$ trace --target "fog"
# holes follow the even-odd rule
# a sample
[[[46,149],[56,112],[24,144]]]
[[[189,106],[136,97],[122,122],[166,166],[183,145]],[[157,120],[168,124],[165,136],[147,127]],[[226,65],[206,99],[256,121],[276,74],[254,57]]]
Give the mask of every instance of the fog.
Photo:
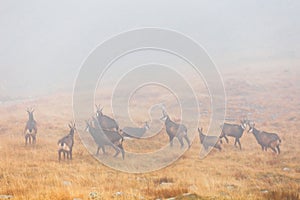
[[[80,1],[18,1],[0,0],[0,98],[28,97],[47,94],[63,90],[72,91],[74,81],[82,63],[92,50],[102,42],[121,32],[142,27],[158,27],[176,30],[191,37],[204,47],[221,71],[227,68],[244,66],[249,64],[258,65],[262,63],[279,63],[289,65],[297,65],[300,57],[300,1],[290,1],[275,0],[263,1],[197,1],[140,1],[136,0],[126,1],[90,1],[86,2]]]

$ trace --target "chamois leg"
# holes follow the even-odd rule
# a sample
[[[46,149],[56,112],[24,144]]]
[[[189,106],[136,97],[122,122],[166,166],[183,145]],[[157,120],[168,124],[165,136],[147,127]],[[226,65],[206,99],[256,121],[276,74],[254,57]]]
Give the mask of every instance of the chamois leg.
[[[184,145],[182,137],[178,137],[179,143],[180,141],[181,148],[185,147],[184,146]]]
[[[213,146],[218,149],[219,149],[220,152],[222,149],[220,145],[220,144],[217,143]]]
[[[280,153],[280,149],[279,145],[276,146],[278,153],[279,155]]]
[[[96,155],[100,155],[99,154],[100,147],[98,146],[96,153]]]
[[[29,144],[32,144],[31,139],[32,136],[30,134],[28,138],[29,138]]]
[[[28,141],[28,134],[26,134],[25,137],[25,144],[27,147]]]
[[[229,141],[227,137],[226,136],[225,134],[224,137],[226,141],[226,143],[229,143]]]
[[[112,146],[116,152],[114,156],[115,157],[117,157],[119,155],[120,151],[120,149],[114,145],[112,143],[111,147]]]
[[[222,137],[220,135],[219,139],[221,144],[223,144]]]
[[[220,143],[222,144],[223,143],[222,138],[226,138],[225,139],[227,143],[229,142],[228,139],[224,133],[223,130],[222,131],[219,137],[220,139]]]
[[[269,144],[269,145],[272,150],[274,149],[272,149],[273,147],[276,151],[276,154],[280,154],[280,150],[278,141],[274,141]]]
[[[35,127],[33,128],[34,134],[32,135],[33,139],[33,144],[36,144],[36,140],[37,128]]]
[[[61,150],[58,150],[58,153],[59,161],[61,161]]]
[[[204,144],[203,147],[204,145],[205,151],[208,151],[208,146]]]
[[[239,146],[240,150],[242,150],[241,145],[239,138],[238,137],[237,142]]]
[[[125,152],[123,147],[122,144],[122,143],[117,146],[120,148],[122,155],[123,161],[125,157]]]
[[[32,144],[35,145],[36,143],[36,135],[34,135],[36,134],[32,135]]]
[[[190,141],[187,135],[185,135],[184,138],[187,142],[188,146],[189,149],[191,145],[190,146]]]
[[[103,154],[106,154],[105,147],[103,146],[101,147]]]
[[[237,139],[235,137],[235,141],[234,146],[237,147]]]
[[[69,152],[68,153],[69,155],[69,159],[72,160],[72,149],[71,148]]]
[[[119,155],[120,151],[117,147],[116,150],[115,148],[116,152],[114,156],[112,157],[117,157]]]
[[[277,152],[275,148],[274,147],[270,147],[274,153],[275,152],[277,155]]]
[[[171,148],[173,145],[173,141],[174,137],[173,136],[169,136],[169,141]]]

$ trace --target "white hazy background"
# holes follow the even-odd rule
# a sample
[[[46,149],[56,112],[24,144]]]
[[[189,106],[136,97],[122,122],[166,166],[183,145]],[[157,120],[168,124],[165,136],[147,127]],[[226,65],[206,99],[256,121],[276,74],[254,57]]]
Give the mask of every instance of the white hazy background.
[[[264,66],[283,65],[298,65],[300,58],[300,1],[267,0],[263,1],[256,0],[240,1],[160,1],[156,0],[148,1],[131,0],[127,1],[35,1],[31,0],[23,1],[0,0],[0,98],[24,98],[47,94],[62,90],[72,91],[74,81],[82,63],[92,49],[107,39],[119,33],[132,29],[144,27],[158,27],[176,30],[191,37],[204,47],[221,71],[228,68],[260,65]]]

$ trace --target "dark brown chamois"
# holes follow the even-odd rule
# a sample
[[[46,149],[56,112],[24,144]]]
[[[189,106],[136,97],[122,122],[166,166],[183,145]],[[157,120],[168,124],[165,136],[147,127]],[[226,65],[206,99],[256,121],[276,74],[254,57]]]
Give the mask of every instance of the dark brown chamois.
[[[119,131],[119,127],[117,122],[115,120],[108,116],[104,115],[102,111],[103,110],[103,106],[101,109],[100,106],[96,105],[96,110],[97,108],[96,115],[96,116],[100,125],[103,130],[114,130]]]
[[[233,137],[235,138],[235,142],[234,144],[236,148],[237,144],[238,144],[240,149],[242,149],[240,141],[241,136],[242,138],[243,133],[246,128],[247,124],[247,121],[245,120],[241,120],[241,124],[232,124],[224,123],[222,127],[221,125],[221,132],[220,139],[221,145],[223,136],[228,144],[228,140],[227,136]]]
[[[172,121],[164,110],[162,111],[163,117],[162,115],[161,120],[164,120],[165,122],[166,131],[169,137],[170,146],[172,147],[173,145],[173,140],[176,136],[179,141],[181,146],[181,147],[182,149],[184,145],[183,141],[183,137],[185,139],[188,144],[188,148],[190,148],[190,141],[187,134],[187,130],[186,126],[182,124],[178,124]]]
[[[33,115],[34,109],[27,109],[28,116],[29,118],[27,122],[24,130],[25,138],[25,145],[27,145],[29,141],[29,145],[30,144],[36,144],[36,140],[37,128],[37,124],[35,120]]]
[[[139,139],[143,137],[143,136],[150,127],[149,126],[147,122],[145,122],[144,126],[140,128],[136,127],[124,127],[122,130],[123,133],[122,134],[123,137],[126,137]]]
[[[72,150],[74,143],[74,133],[76,129],[75,124],[75,123],[68,125],[70,129],[69,134],[65,136],[58,141],[58,152],[59,162],[61,159],[61,153],[63,153],[64,159],[67,154],[67,159],[73,160],[72,159]]]
[[[219,137],[215,136],[208,136],[204,134],[203,133],[203,128],[199,129],[198,127],[198,131],[201,144],[203,145],[206,151],[207,151],[209,147],[213,147],[217,149],[219,149],[220,152],[222,148],[221,147],[219,143]]]
[[[264,131],[260,131],[255,128],[255,124],[254,123],[248,126],[250,126],[250,127],[248,131],[249,132],[253,133],[259,145],[261,145],[261,147],[263,151],[267,151],[267,148],[271,148],[275,153],[280,154],[280,149],[279,145],[281,144],[281,140],[277,134],[275,133],[269,133]]]
[[[92,123],[93,122],[90,122],[86,121],[86,128],[85,130],[89,132],[93,138],[98,147],[97,150],[96,155],[100,154],[99,153],[100,147],[105,155],[105,146],[111,146],[116,152],[114,156],[115,158],[121,151],[123,160],[125,157],[125,151],[124,151],[122,143],[123,143],[123,137],[116,131],[105,130],[101,130],[96,119],[93,119],[94,123],[94,127]]]

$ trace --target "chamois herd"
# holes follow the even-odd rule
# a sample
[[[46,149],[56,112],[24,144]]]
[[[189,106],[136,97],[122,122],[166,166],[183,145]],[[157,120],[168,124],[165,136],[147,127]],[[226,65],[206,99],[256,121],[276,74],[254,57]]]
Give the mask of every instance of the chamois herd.
[[[91,135],[97,146],[96,155],[99,155],[100,148],[105,155],[105,147],[108,146],[112,147],[115,151],[114,157],[117,157],[121,153],[123,160],[125,157],[125,151],[123,147],[124,138],[138,139],[142,138],[146,131],[150,128],[147,122],[145,122],[144,126],[139,128],[137,127],[125,127],[121,130],[117,122],[112,118],[106,115],[104,115],[100,106],[96,105],[96,115],[90,119],[85,121],[86,125],[85,131]],[[227,137],[233,137],[235,140],[234,145],[240,149],[242,149],[240,139],[248,126],[248,133],[252,133],[263,151],[267,151],[267,147],[277,154],[280,154],[280,148],[281,140],[276,133],[270,133],[256,129],[254,123],[247,120],[241,120],[239,124],[233,124],[225,123],[219,127],[221,132],[220,137],[214,136],[210,136],[203,133],[203,128],[198,128],[200,142],[206,151],[210,148],[215,148],[221,151],[222,149],[221,145],[223,137],[228,144],[229,141]],[[191,144],[187,132],[187,127],[183,124],[179,124],[171,120],[165,109],[162,109],[162,116],[160,120],[164,121],[166,132],[169,138],[170,145],[172,148],[174,138],[177,138],[182,149],[184,146],[184,139],[190,149]],[[75,123],[71,123],[68,125],[70,129],[69,134],[58,140],[58,158],[61,162],[61,155],[65,159],[72,159],[72,152],[74,144],[74,134],[76,130]],[[24,129],[25,141],[25,145],[30,144],[36,144],[37,124],[33,115],[34,109],[27,109],[28,116],[29,118]]]

